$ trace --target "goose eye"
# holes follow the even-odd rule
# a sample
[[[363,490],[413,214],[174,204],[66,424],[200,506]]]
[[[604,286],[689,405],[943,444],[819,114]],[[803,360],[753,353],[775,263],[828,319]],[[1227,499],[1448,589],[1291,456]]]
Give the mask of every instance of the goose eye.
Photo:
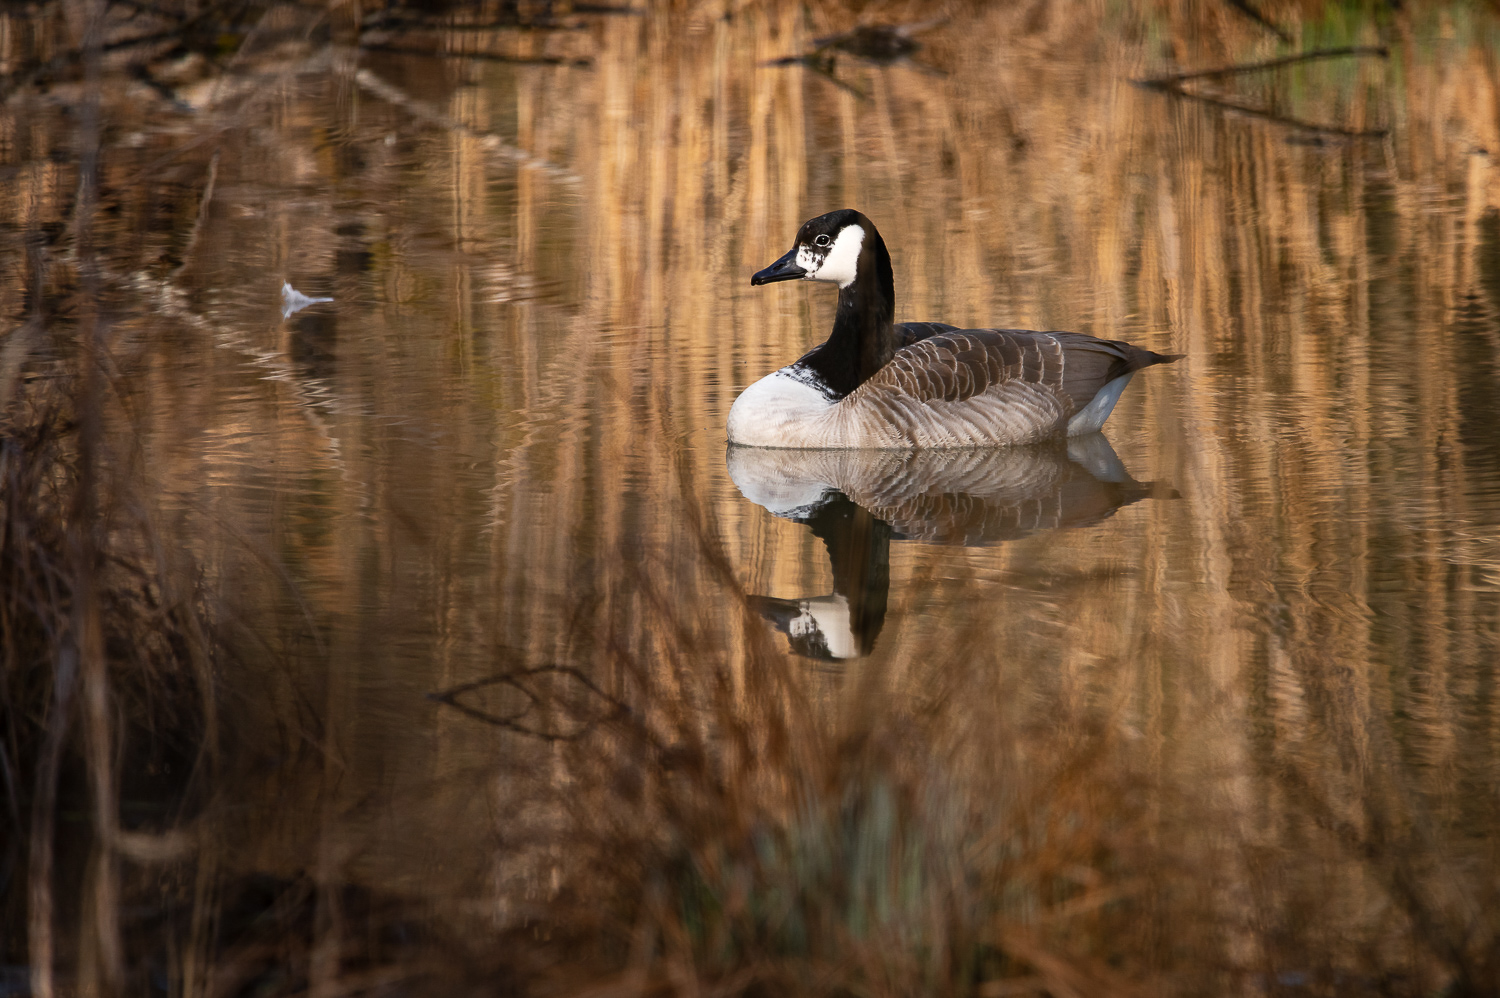
[[[818,246],[827,246],[831,244],[831,237],[826,234],[819,234],[814,241]]]

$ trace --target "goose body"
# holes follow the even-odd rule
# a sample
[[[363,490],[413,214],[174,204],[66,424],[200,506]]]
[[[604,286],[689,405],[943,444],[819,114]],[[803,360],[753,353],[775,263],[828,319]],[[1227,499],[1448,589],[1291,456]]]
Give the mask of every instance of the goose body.
[[[1001,329],[962,329],[943,323],[893,323],[894,285],[889,255],[874,225],[860,213],[846,208],[805,222],[791,251],[751,279],[755,285],[795,279],[828,281],[839,284],[839,304],[830,338],[795,362],[750,385],[732,405],[727,424],[729,442],[746,446],[810,449],[882,449],[949,448],[1026,444],[1099,431],[1136,370],[1178,359],[1121,342],[1072,332]]]

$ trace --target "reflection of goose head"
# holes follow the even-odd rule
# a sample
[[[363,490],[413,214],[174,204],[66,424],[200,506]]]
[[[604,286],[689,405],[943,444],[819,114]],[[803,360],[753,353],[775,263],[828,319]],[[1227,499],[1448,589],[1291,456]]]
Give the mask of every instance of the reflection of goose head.
[[[795,600],[751,595],[751,603],[761,615],[787,636],[792,651],[806,657],[827,660],[844,660],[868,654],[873,647],[873,635],[868,642],[861,642],[853,630],[848,598],[835,594],[827,596]]]
[[[807,524],[826,545],[834,577],[833,595],[790,600],[764,596],[751,597],[758,610],[788,636],[795,652],[819,658],[847,658],[870,653],[883,623],[889,591],[889,542],[894,538],[967,546],[1001,542],[1052,529],[1086,526],[1106,519],[1117,509],[1146,497],[1175,498],[1171,487],[1133,480],[1101,433],[1047,447],[978,449],[962,451],[812,451],[730,447],[728,469],[741,494],[779,516]]]
[[[752,605],[788,637],[795,653],[822,659],[846,659],[869,654],[884,623],[889,585],[889,558],[890,526],[841,494],[820,490],[820,498],[790,517],[809,526],[826,547],[833,576],[833,593],[827,596],[790,600],[766,596],[751,596]]]

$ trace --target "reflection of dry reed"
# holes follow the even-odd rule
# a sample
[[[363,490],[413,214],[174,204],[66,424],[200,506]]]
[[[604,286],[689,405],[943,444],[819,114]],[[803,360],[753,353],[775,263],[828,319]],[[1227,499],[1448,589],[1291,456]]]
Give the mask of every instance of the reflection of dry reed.
[[[896,696],[873,674],[862,683],[863,708],[843,710],[805,680],[805,666],[779,652],[733,580],[733,569],[700,525],[701,565],[712,573],[718,608],[695,613],[673,595],[677,577],[694,565],[649,561],[630,579],[641,603],[594,625],[605,641],[590,672],[608,678],[608,695],[569,683],[556,688],[556,731],[576,732],[585,721],[594,734],[555,742],[546,766],[518,740],[503,762],[510,813],[499,856],[506,920],[549,939],[551,987],[572,991],[611,981],[620,994],[676,992],[696,980],[737,993],[869,990],[892,994],[961,992],[977,981],[1018,978],[1026,991],[1128,990],[1114,964],[1139,947],[1136,886],[1119,882],[1109,871],[1138,838],[1144,777],[1114,757],[1119,726],[1089,706],[1050,715],[1070,736],[1025,720],[1036,689],[997,688],[982,678],[994,657],[982,626],[970,627],[922,664],[924,694],[915,700]],[[735,657],[719,644],[724,605],[732,609],[744,653]],[[490,707],[512,718],[526,699]],[[538,671],[512,668],[507,675],[533,683]]]
[[[69,987],[120,988],[126,961],[119,922],[119,864],[177,861],[187,844],[174,825],[202,789],[200,768],[215,737],[216,717],[201,620],[180,561],[162,547],[149,513],[121,485],[98,451],[93,479],[82,475],[82,432],[74,402],[48,382],[20,391],[0,429],[0,612],[3,731],[0,772],[7,790],[6,881],[28,886],[29,930],[6,938],[27,948],[5,953],[11,963],[30,961],[36,994],[53,994],[52,961],[81,962]],[[57,884],[87,856],[83,901],[56,897]],[[88,833],[58,815],[81,808],[90,816]],[[78,935],[68,925],[80,918],[90,929]]]
[[[317,50],[311,12],[278,7],[237,59],[251,86],[200,78],[172,91],[199,109],[158,130],[134,90],[102,95],[117,144],[104,149],[98,244],[114,383],[128,404],[97,409],[99,533],[94,616],[74,617],[79,443],[68,398],[14,382],[68,363],[81,286],[67,130],[25,93],[6,106],[4,205],[26,234],[9,233],[0,296],[6,319],[45,318],[5,342],[5,588],[7,815],[37,845],[75,799],[116,868],[78,858],[60,821],[57,869],[86,870],[73,894],[37,860],[32,918],[58,926],[56,964],[83,983],[138,982],[154,962],[186,993],[332,993],[433,974],[444,960],[492,972],[496,920],[515,979],[626,993],[704,988],[1075,994],[1142,990],[1484,993],[1494,974],[1493,826],[1496,535],[1482,508],[1493,424],[1472,371],[1495,371],[1500,188],[1490,21],[1426,6],[1372,22],[1268,7],[1268,19],[1331,45],[1389,43],[1392,61],[1241,82],[1294,117],[1391,132],[1381,143],[1301,145],[1277,128],[1131,89],[1129,78],[1270,57],[1271,38],[1225,5],[1108,13],[1074,3],[977,9],[932,33],[929,52],[950,76],[848,67],[867,100],[768,61],[857,22],[838,7],[700,5],[592,26],[593,68],[466,66],[435,79],[430,62],[373,55],[368,78]],[[750,293],[744,275],[778,255],[801,218],[845,203],[871,211],[895,250],[902,317],[1076,328],[1188,353],[1184,375],[1133,389],[1112,424],[1128,463],[1175,482],[1188,499],[1133,508],[1093,533],[1029,539],[988,554],[908,548],[894,554],[892,619],[872,660],[838,676],[809,673],[784,659],[741,604],[742,578],[785,592],[819,587],[810,540],[751,512],[720,485],[722,415],[737,389],[815,341],[828,305],[797,291]],[[213,703],[183,569],[156,548],[129,454],[134,428],[216,596],[240,753],[217,789],[240,807],[192,826],[193,861],[174,852],[175,780],[160,821],[126,826],[110,803],[153,799],[110,781],[138,745],[182,763],[211,740]],[[581,714],[591,735],[546,747],[422,699],[490,674],[494,646],[506,671],[566,664],[629,711]],[[74,730],[37,711],[67,686],[60,652],[93,618],[107,654]],[[340,307],[277,327],[254,308],[285,277],[323,282]],[[526,676],[543,721],[588,707],[577,687]],[[61,744],[78,744],[84,776],[59,766],[57,807],[26,784]],[[6,932],[6,963],[46,962],[40,942]],[[163,870],[189,881],[166,905],[152,892]],[[126,919],[136,903],[171,910],[157,922]],[[26,901],[12,888],[4,924],[20,925]],[[52,6],[49,39],[67,43],[62,5]],[[519,679],[493,694],[504,718]]]

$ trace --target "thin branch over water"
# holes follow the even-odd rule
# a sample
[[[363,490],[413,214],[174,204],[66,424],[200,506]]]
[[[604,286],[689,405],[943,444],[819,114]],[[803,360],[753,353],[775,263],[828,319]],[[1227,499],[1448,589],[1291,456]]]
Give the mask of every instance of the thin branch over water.
[[[1284,43],[1292,43],[1292,37],[1287,31],[1273,22],[1246,0],[1226,0],[1228,5],[1274,35]]]
[[[1211,79],[1271,70],[1287,66],[1333,58],[1370,56],[1384,58],[1389,58],[1389,49],[1384,46],[1348,46],[1337,48],[1316,50],[1252,63],[1244,63],[1204,70],[1199,70],[1146,78],[1134,81],[1139,85],[1164,89],[1185,81],[1197,79]]]
[[[1355,129],[1303,120],[1287,115],[1220,97],[1198,93],[1170,85],[1157,87],[1142,83],[1140,85],[1189,100],[1267,121],[1299,131],[1348,139],[1382,138],[1388,134],[1388,129]]]

